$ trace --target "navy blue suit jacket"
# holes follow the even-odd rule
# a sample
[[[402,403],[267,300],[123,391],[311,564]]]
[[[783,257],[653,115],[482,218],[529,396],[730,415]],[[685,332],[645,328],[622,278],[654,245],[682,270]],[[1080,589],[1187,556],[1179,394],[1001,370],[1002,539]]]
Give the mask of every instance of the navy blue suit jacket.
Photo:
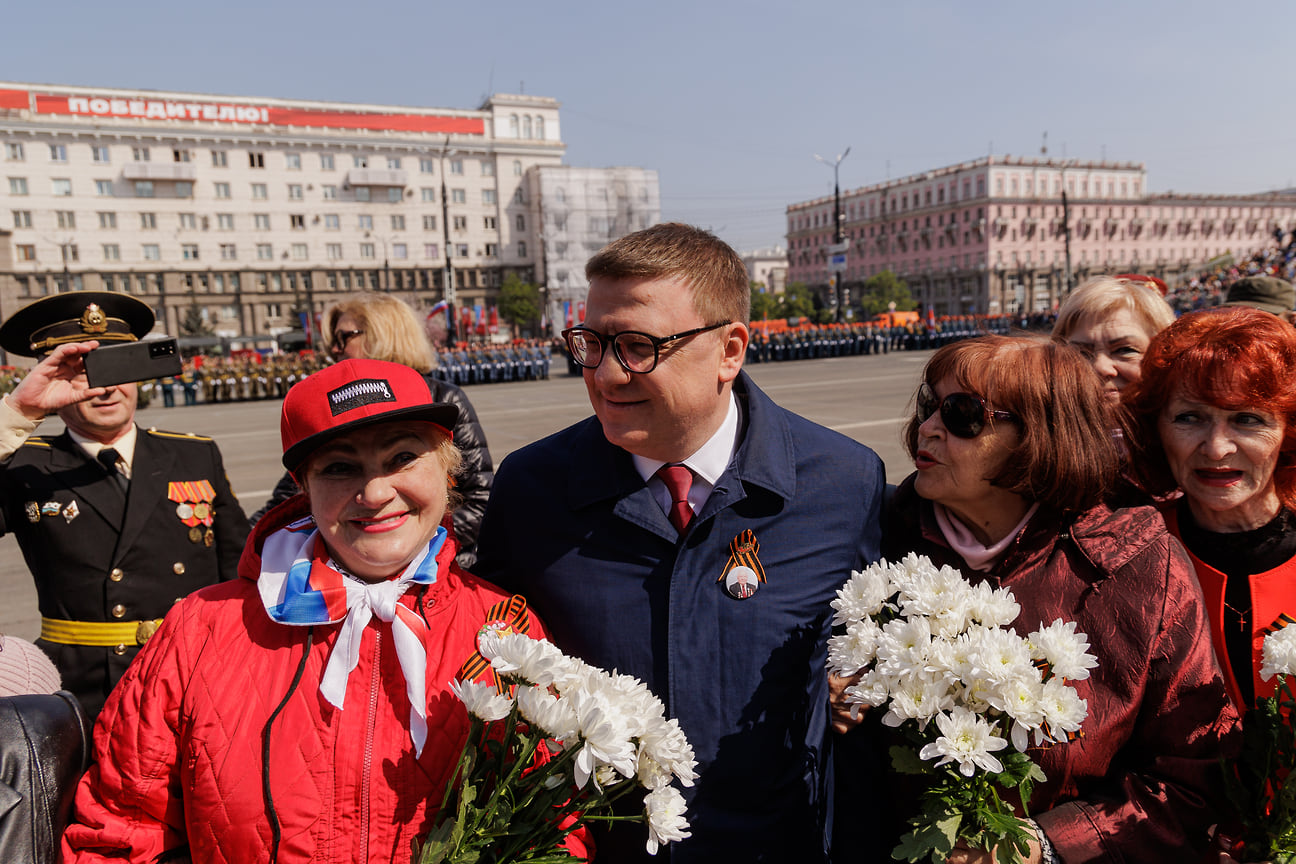
[[[673,861],[825,861],[831,804],[825,659],[831,616],[830,601],[852,570],[878,558],[884,474],[880,459],[869,448],[776,406],[743,372],[733,388],[745,417],[744,433],[733,459],[683,537],[679,538],[625,451],[607,442],[595,416],[509,455],[500,465],[480,533],[478,574],[528,598],[547,623],[557,645],[589,662],[640,678],[665,702],[668,715],[677,718],[696,751],[701,779],[687,790],[693,838],[667,847]],[[766,580],[751,597],[740,600],[728,595],[722,578],[734,542],[746,529],[754,534]],[[642,825],[597,836],[601,861],[647,860]]]

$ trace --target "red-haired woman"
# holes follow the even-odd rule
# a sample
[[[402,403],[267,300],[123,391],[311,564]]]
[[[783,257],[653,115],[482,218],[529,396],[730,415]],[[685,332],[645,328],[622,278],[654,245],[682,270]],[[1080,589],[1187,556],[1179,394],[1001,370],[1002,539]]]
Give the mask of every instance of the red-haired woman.
[[[1116,485],[1119,463],[1102,386],[1081,353],[1066,345],[1035,339],[990,336],[955,343],[937,351],[927,364],[905,440],[918,470],[896,491],[883,537],[883,553],[892,561],[912,551],[958,569],[970,580],[1010,588],[1022,609],[1013,627],[1022,636],[1061,617],[1087,634],[1099,663],[1088,679],[1074,683],[1089,707],[1079,740],[1053,746],[1037,755],[1048,780],[1037,788],[1029,806],[1038,826],[1029,862],[1191,861],[1207,847],[1207,829],[1215,820],[1220,758],[1237,720],[1208,642],[1207,616],[1187,557],[1152,506],[1111,509],[1105,501]],[[956,848],[948,861],[992,863],[991,853]]]
[[[1132,466],[1148,493],[1165,496],[1180,490],[1182,497],[1163,506],[1168,526],[1190,552],[1207,602],[1214,645],[1233,699],[1242,712],[1253,706],[1257,697],[1271,695],[1277,682],[1259,680],[1262,641],[1267,629],[1296,617],[1296,366],[1296,330],[1272,314],[1245,307],[1231,307],[1185,315],[1153,340],[1143,363],[1141,380],[1126,391],[1126,403],[1131,413]]]

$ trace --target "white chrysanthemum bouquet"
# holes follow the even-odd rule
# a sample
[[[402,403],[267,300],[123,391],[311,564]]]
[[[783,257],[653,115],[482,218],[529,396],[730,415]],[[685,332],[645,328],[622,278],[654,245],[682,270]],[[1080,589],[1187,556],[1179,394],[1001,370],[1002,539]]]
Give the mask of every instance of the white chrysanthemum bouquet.
[[[666,719],[662,703],[636,678],[607,672],[565,655],[552,644],[521,635],[487,632],[479,637],[479,650],[510,688],[503,696],[490,684],[456,681],[451,686],[470,714],[470,732],[431,832],[415,855],[415,864],[502,864],[507,861],[540,864],[572,860],[563,843],[569,833],[592,821],[647,821],[649,854],[655,854],[661,845],[690,836],[683,797],[673,780],[690,787],[696,778],[693,751],[676,720]],[[644,793],[644,810],[641,816],[611,815],[612,802],[636,790]]]
[[[895,564],[882,561],[852,575],[833,602],[835,627],[846,627],[829,642],[829,669],[841,677],[859,677],[845,692],[854,715],[861,706],[885,711],[881,723],[899,729],[914,746],[891,748],[893,768],[902,773],[927,775],[928,783],[910,831],[892,853],[896,859],[942,861],[960,839],[976,849],[995,850],[1000,864],[1021,860],[1028,851],[1029,835],[1024,822],[1001,796],[1000,790],[1016,790],[1024,815],[1035,783],[1045,776],[1026,752],[1032,740],[1037,747],[1064,740],[1079,731],[1088,707],[1067,682],[1086,679],[1097,661],[1088,651],[1088,637],[1060,619],[1022,638],[1008,628],[1021,610],[1010,591],[983,583],[973,586],[951,567],[936,568],[928,558],[911,554]]]
[[[1260,675],[1265,682],[1279,676],[1274,696],[1258,698],[1253,709],[1244,716],[1242,749],[1237,759],[1226,761],[1225,772],[1230,799],[1240,815],[1243,831],[1237,847],[1230,852],[1239,861],[1269,861],[1285,864],[1296,861],[1296,783],[1288,782],[1296,767],[1296,732],[1293,728],[1293,715],[1296,711],[1296,699],[1293,695],[1292,676],[1296,674],[1296,626],[1285,626],[1266,636],[1263,642]]]

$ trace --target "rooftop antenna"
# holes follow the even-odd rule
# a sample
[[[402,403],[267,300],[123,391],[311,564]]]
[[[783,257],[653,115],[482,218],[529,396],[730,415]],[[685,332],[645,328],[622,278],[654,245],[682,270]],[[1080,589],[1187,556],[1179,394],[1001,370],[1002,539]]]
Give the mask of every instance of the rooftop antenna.
[[[1040,152],[1042,156],[1043,155],[1047,156],[1048,150],[1048,146],[1047,139],[1048,135],[1047,131],[1043,131],[1043,140]]]

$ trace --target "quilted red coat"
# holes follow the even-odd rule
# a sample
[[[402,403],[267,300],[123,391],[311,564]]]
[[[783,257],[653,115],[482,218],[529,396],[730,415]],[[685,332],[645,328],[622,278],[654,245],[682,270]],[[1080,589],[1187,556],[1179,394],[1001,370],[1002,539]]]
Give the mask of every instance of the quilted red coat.
[[[453,564],[457,546],[450,537],[436,556],[441,574],[420,601],[426,620],[428,740],[420,758],[415,758],[409,727],[410,704],[391,638],[391,625],[374,618],[364,632],[359,662],[349,677],[343,710],[334,709],[319,692],[320,681],[341,624],[318,625],[308,648],[307,629],[271,622],[256,591],[263,537],[302,513],[289,505],[260,522],[239,567],[242,578],[197,592],[176,605],[113,692],[94,730],[95,764],[77,789],[73,822],[63,836],[66,862],[118,861],[149,862],[158,854],[186,846],[194,864],[240,864],[268,860],[273,834],[263,785],[263,728],[286,695],[292,694],[273,724],[269,742],[269,787],[281,833],[278,862],[409,862],[412,841],[427,832],[468,731],[467,713],[446,686],[476,649],[476,636],[492,606],[509,596]],[[413,608],[420,604],[416,585],[400,601]],[[530,635],[544,637],[543,625],[531,617]],[[308,654],[300,682],[292,684],[304,654]]]

